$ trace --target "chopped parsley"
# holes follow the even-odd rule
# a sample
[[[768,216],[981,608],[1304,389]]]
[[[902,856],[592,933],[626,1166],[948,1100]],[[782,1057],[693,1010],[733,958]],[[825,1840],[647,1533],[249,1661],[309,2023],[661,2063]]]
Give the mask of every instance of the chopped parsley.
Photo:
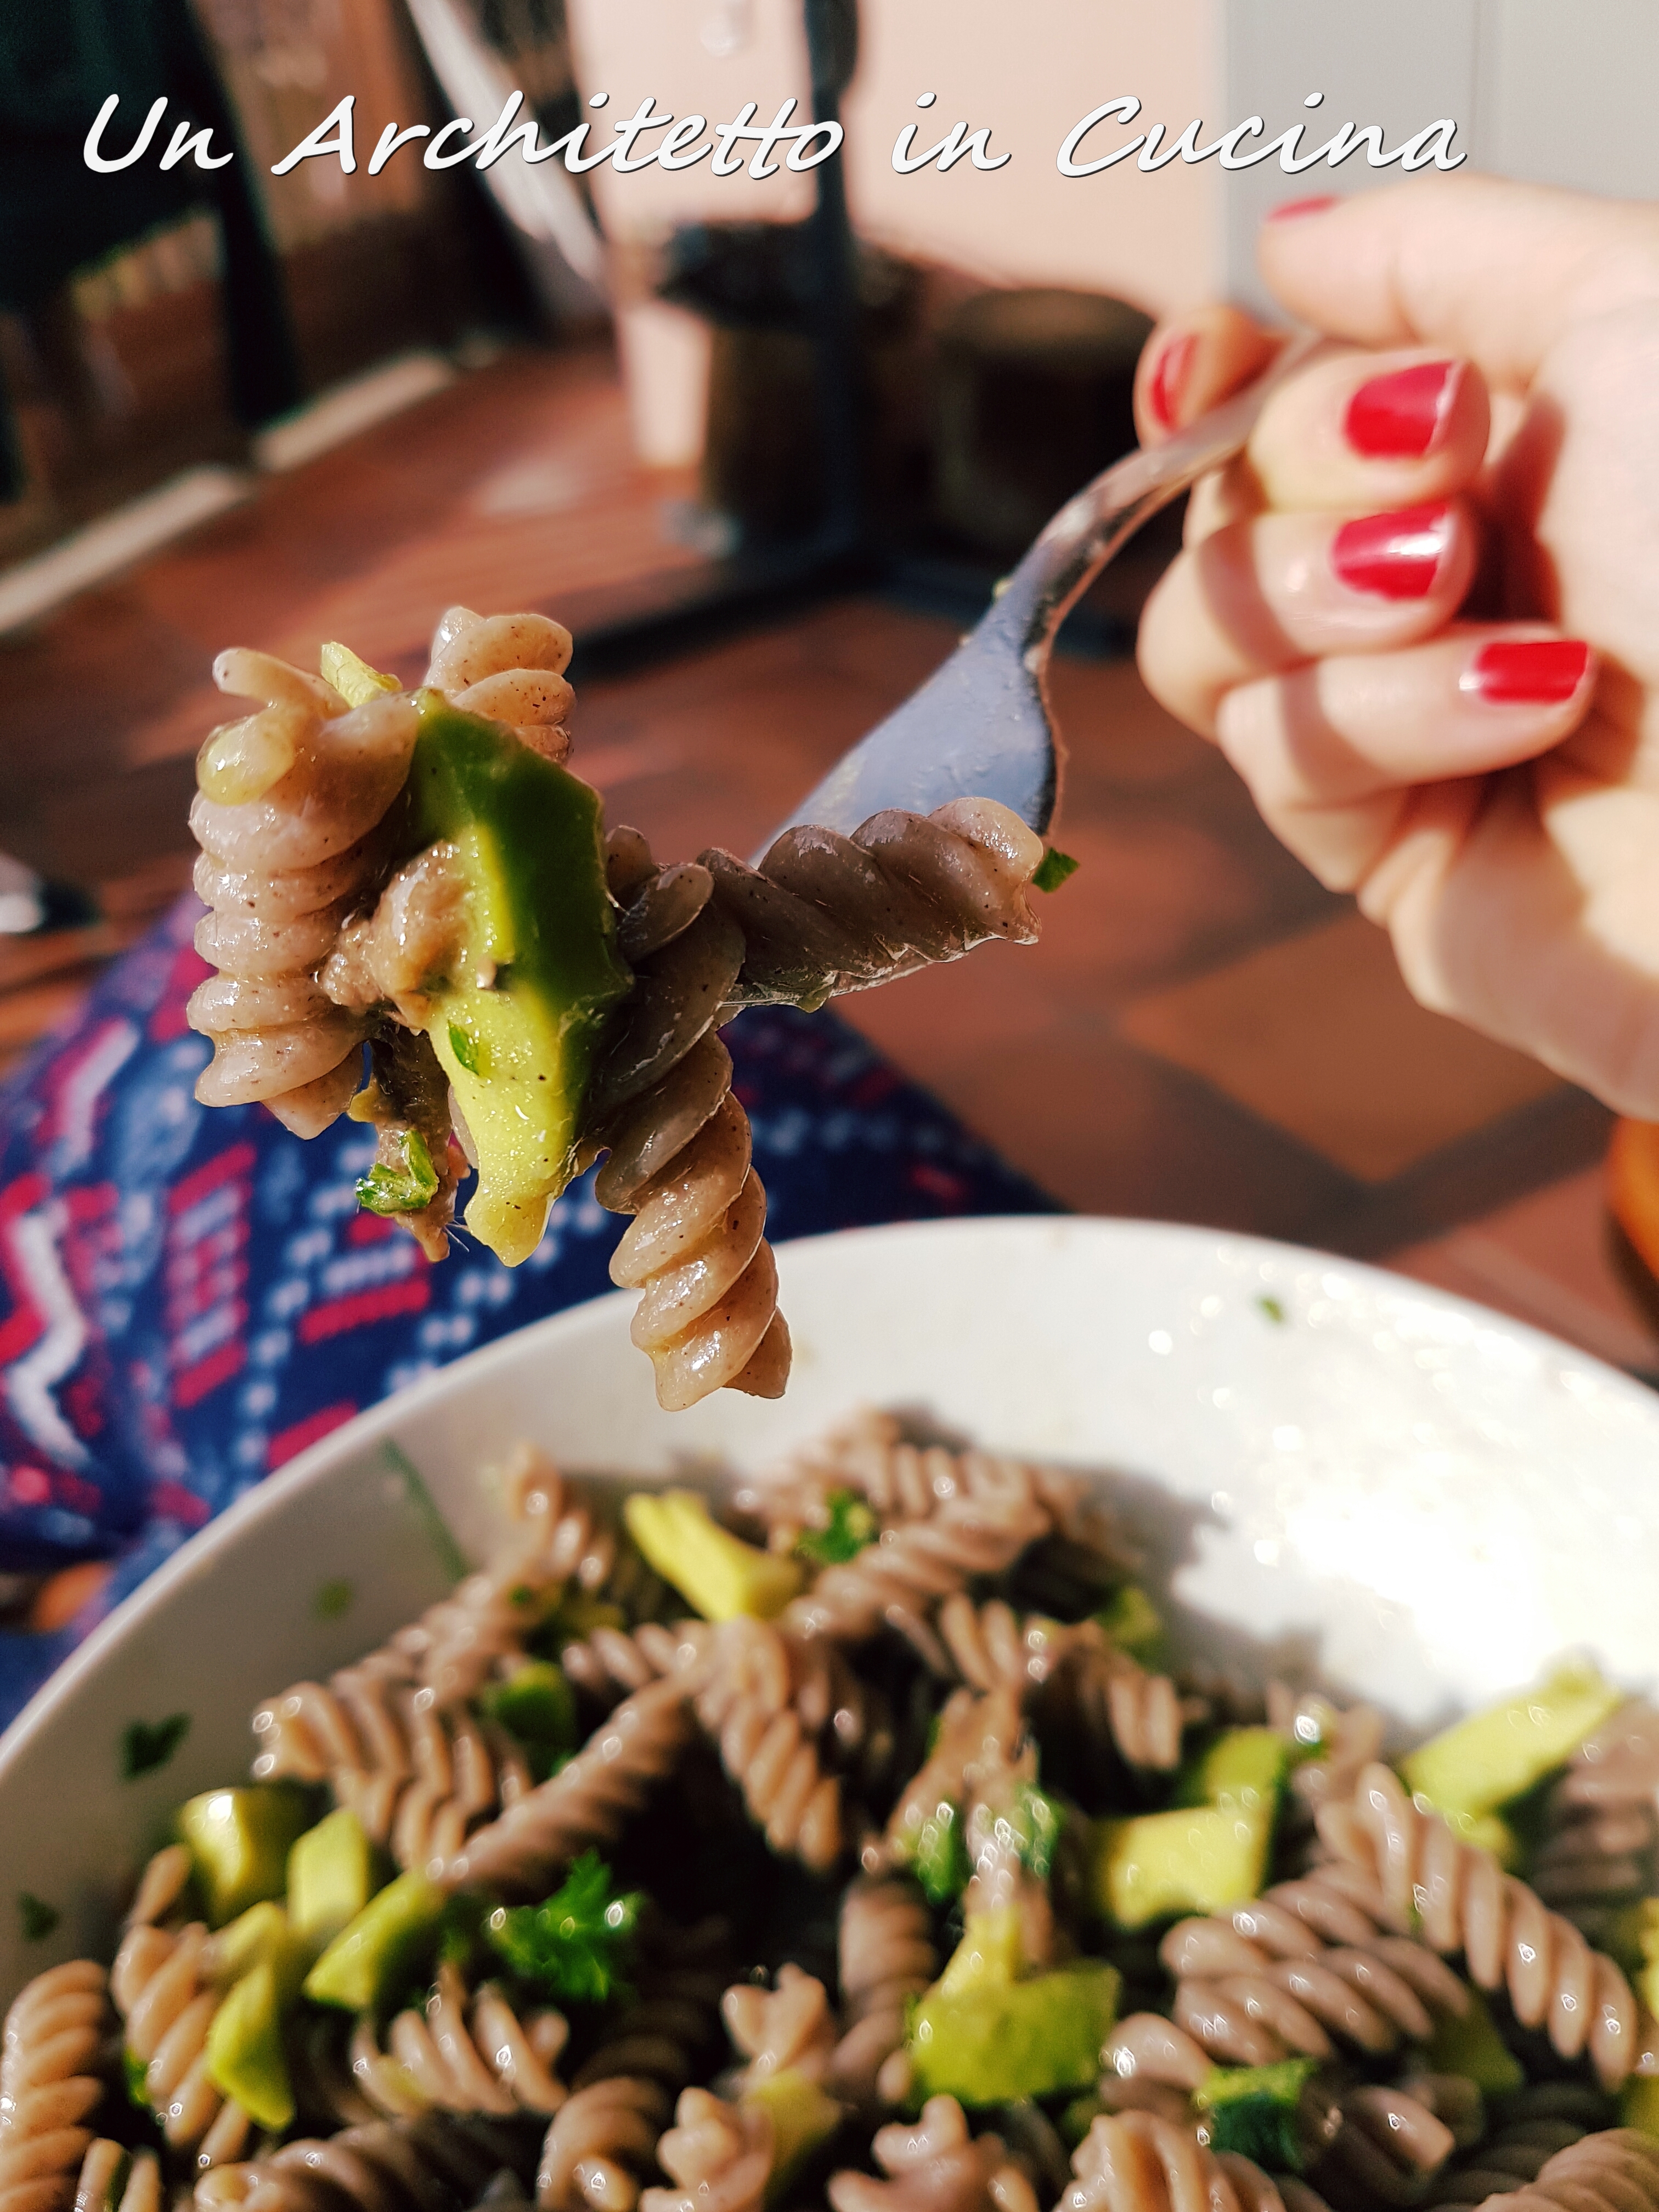
[[[1259,1295],[1255,1301],[1257,1308],[1266,1319],[1276,1325],[1284,1325],[1287,1319],[1286,1310],[1281,1300],[1270,1293]]]
[[[1041,892],[1050,893],[1058,890],[1080,866],[1079,861],[1051,845],[1030,879],[1032,887]]]
[[[803,1533],[795,1545],[797,1553],[820,1566],[846,1564],[879,1536],[879,1522],[873,1510],[860,1495],[849,1488],[831,1491],[826,1501],[829,1518],[826,1527]]]
[[[397,1131],[394,1141],[401,1154],[401,1164],[378,1163],[356,1185],[357,1200],[366,1210],[385,1216],[419,1212],[431,1201],[438,1191],[438,1177],[426,1143],[418,1130],[410,1127]]]
[[[952,1801],[943,1800],[914,1829],[908,1845],[911,1868],[929,1903],[938,1907],[953,1902],[964,1889],[973,1871],[966,1846],[960,1809]]]
[[[452,1020],[448,1025],[448,1039],[456,1060],[462,1068],[473,1074],[483,1073],[482,1048],[475,1036]]]
[[[190,1714],[179,1711],[152,1724],[141,1720],[131,1721],[122,1733],[120,1746],[120,1775],[124,1780],[135,1780],[168,1764],[191,1727]]]
[[[16,1900],[21,1930],[24,1942],[32,1943],[42,1941],[52,1934],[59,1924],[61,1916],[54,1906],[27,1890],[19,1893]]]
[[[538,1906],[496,1907],[483,1923],[488,1941],[515,1974],[556,2002],[603,2002],[623,1987],[643,1896],[640,1893],[616,1893],[610,1866],[591,1850],[574,1861],[562,1887]]]

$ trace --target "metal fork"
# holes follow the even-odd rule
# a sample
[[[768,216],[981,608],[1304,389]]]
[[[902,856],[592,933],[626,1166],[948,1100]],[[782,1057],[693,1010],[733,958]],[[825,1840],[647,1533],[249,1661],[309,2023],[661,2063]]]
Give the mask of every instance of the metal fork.
[[[993,605],[948,660],[897,709],[849,750],[778,829],[815,823],[847,835],[884,808],[927,813],[958,796],[988,796],[1009,806],[1038,833],[1046,833],[1056,806],[1063,751],[1047,695],[1046,672],[1055,635],[1072,605],[1140,526],[1198,480],[1242,452],[1271,392],[1307,360],[1317,340],[1294,340],[1261,380],[1159,448],[1137,450],[1109,467],[1054,517],[1000,588]]]

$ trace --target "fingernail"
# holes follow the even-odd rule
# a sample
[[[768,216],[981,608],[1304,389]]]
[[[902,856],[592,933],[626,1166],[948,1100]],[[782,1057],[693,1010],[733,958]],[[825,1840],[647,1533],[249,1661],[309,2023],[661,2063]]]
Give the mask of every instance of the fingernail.
[[[1284,203],[1271,209],[1265,218],[1267,222],[1273,222],[1322,213],[1337,205],[1339,195],[1321,195],[1309,197]]]
[[[1346,435],[1356,452],[1366,458],[1421,458],[1432,450],[1442,436],[1463,373],[1461,363],[1437,362],[1415,365],[1368,381],[1352,393],[1345,420]]]
[[[1460,678],[1460,690],[1490,703],[1559,704],[1570,700],[1584,679],[1590,662],[1590,647],[1575,638],[1491,641],[1479,651]]]
[[[1337,530],[1331,544],[1331,565],[1339,580],[1350,589],[1395,600],[1421,599],[1431,591],[1450,538],[1450,510],[1445,503],[1438,502],[1351,520]]]
[[[1174,428],[1176,418],[1176,410],[1196,351],[1196,336],[1189,334],[1175,338],[1164,348],[1154,364],[1147,391],[1148,406],[1161,428]]]

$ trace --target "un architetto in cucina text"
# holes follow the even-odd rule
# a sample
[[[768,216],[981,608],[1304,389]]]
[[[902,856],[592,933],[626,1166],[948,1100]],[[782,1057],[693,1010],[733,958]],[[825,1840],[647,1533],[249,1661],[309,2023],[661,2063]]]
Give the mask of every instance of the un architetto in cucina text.
[[[757,121],[757,104],[750,100],[732,120],[711,125],[700,113],[677,118],[647,95],[631,117],[611,123],[608,142],[595,115],[544,144],[533,118],[521,116],[525,96],[516,89],[487,130],[462,116],[438,126],[386,125],[365,166],[375,176],[401,151],[419,143],[425,167],[440,170],[470,162],[483,172],[514,150],[530,164],[560,159],[569,172],[580,174],[608,162],[616,173],[691,169],[708,159],[715,175],[746,173],[757,179],[814,168],[838,152],[844,135],[839,121],[796,122],[796,100],[785,100],[769,124]],[[1055,166],[1065,177],[1085,179],[1107,173],[1132,160],[1142,173],[1215,159],[1225,170],[1254,167],[1273,160],[1293,174],[1322,163],[1334,169],[1362,150],[1370,167],[1455,169],[1466,157],[1453,150],[1457,125],[1440,118],[1389,148],[1382,125],[1345,123],[1316,144],[1320,125],[1307,118],[1270,137],[1261,116],[1250,116],[1206,142],[1200,118],[1171,138],[1160,123],[1142,124],[1139,99],[1126,94],[1101,103],[1080,118],[1055,152]],[[234,159],[234,150],[215,151],[211,130],[179,120],[161,144],[167,99],[155,99],[132,142],[121,152],[105,143],[118,141],[118,94],[109,94],[88,131],[82,149],[87,167],[105,174],[131,168],[154,153],[162,170],[191,160],[199,169],[221,169]],[[975,171],[1000,170],[1014,159],[1012,151],[994,149],[992,125],[955,122],[928,146],[925,125],[908,122],[896,137],[890,160],[897,173],[948,172],[964,161]],[[348,95],[270,169],[283,176],[311,159],[335,159],[345,173],[356,173],[355,95]],[[596,91],[586,104],[595,112],[610,105],[610,94]],[[938,95],[924,91],[915,102],[919,110],[935,107]],[[1316,91],[1303,104],[1316,109],[1324,98]]]

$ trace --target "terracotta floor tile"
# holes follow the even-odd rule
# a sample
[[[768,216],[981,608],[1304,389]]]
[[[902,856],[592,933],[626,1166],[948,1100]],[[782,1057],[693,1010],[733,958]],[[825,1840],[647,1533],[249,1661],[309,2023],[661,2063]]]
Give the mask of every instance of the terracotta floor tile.
[[[1563,1337],[1613,1364],[1659,1373],[1659,1316],[1636,1292],[1615,1255],[1613,1235],[1604,1202],[1602,1172],[1599,1167],[1562,1179],[1435,1240],[1389,1255],[1388,1265],[1496,1308]]]
[[[1369,1181],[1383,1181],[1496,1116],[1555,1087],[1556,1079],[1537,1064],[1416,1006],[1401,981],[1384,933],[1353,913],[1135,1003],[1123,1017],[1124,1033],[1142,1047],[1195,1073],[1352,1173]]]

